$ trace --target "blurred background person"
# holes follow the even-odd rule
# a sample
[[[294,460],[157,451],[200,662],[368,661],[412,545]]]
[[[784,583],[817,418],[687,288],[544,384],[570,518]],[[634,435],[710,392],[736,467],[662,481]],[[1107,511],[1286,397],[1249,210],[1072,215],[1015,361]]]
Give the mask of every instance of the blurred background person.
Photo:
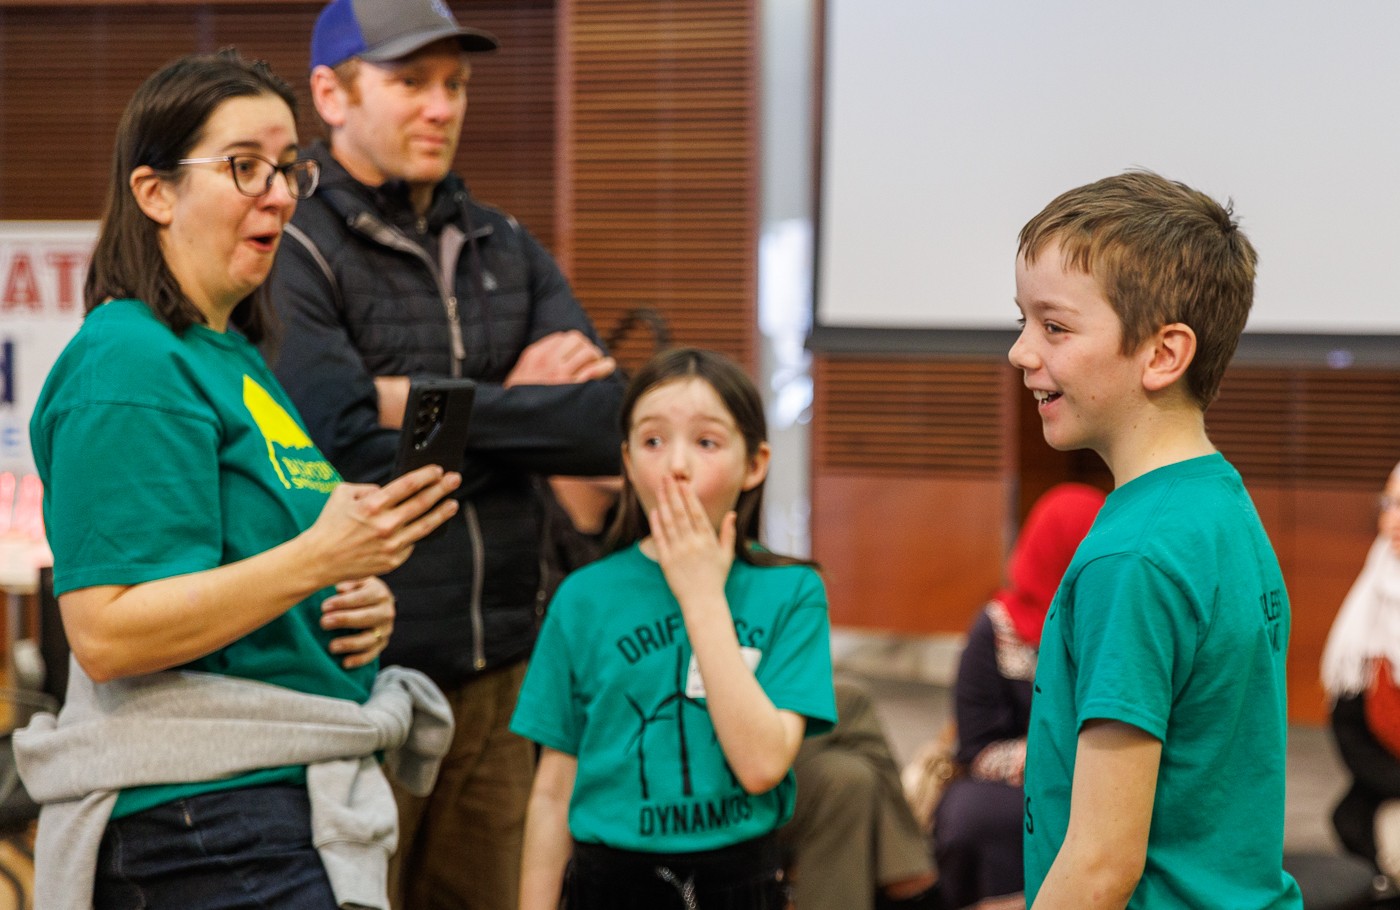
[[[957,740],[955,760],[963,772],[947,785],[935,811],[933,837],[941,898],[948,909],[1023,907],[1023,782],[1032,691],[1042,630],[1049,607],[1064,573],[1106,498],[1104,492],[1084,484],[1062,483],[1045,492],[1031,508],[1012,551],[1007,567],[1008,587],[995,595],[974,620],[961,658],[953,695]]]
[[[798,793],[792,818],[779,832],[779,840],[791,859],[795,907],[799,910],[936,910],[929,842],[906,801],[899,772],[867,688],[856,679],[838,676],[834,683],[838,721],[830,732],[805,738],[794,762]]]
[[[1342,761],[1352,777],[1351,785],[1333,812],[1333,825],[1345,849],[1377,865],[1392,881],[1400,874],[1400,863],[1394,855],[1383,861],[1378,852],[1377,812],[1387,800],[1400,799],[1400,758],[1394,750],[1400,745],[1389,731],[1400,731],[1400,699],[1396,699],[1395,671],[1400,668],[1400,464],[1391,473],[1379,501],[1379,532],[1354,583],[1346,597],[1329,632],[1322,659],[1322,683],[1331,703],[1331,727]],[[1390,826],[1400,822],[1392,814]]]

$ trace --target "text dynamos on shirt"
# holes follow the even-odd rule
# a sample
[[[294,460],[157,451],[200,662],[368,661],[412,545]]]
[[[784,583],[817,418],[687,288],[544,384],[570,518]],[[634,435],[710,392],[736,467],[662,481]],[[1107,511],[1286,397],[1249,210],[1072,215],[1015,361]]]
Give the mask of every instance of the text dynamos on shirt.
[[[644,836],[694,834],[731,826],[752,818],[753,810],[748,794],[737,794],[719,800],[697,801],[682,803],[643,805],[640,810],[638,832]]]

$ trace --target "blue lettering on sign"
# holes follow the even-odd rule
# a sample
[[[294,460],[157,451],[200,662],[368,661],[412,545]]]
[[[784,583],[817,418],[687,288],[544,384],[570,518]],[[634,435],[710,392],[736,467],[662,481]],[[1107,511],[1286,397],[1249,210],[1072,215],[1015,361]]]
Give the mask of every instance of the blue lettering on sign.
[[[15,399],[14,382],[14,345],[12,341],[7,340],[0,344],[0,403],[13,404]]]

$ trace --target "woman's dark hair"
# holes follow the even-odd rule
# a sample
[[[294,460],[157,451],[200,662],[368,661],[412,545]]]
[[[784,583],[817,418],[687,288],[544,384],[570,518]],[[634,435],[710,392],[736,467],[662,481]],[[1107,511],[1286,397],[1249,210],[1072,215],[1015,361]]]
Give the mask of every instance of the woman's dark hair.
[[[190,55],[176,60],[147,79],[132,96],[119,124],[103,218],[84,289],[85,312],[90,312],[108,298],[133,298],[143,300],[161,320],[177,333],[207,320],[183,292],[167,264],[160,248],[158,226],[139,207],[128,182],[137,167],[148,166],[160,173],[175,173],[178,162],[200,141],[209,118],[222,103],[230,98],[269,95],[282,99],[296,116],[296,100],[288,85],[272,73],[263,61],[247,61],[231,48],[218,53]],[[268,330],[270,313],[262,286],[236,305],[229,322],[254,341],[260,341]]]
[[[746,457],[751,459],[767,438],[765,413],[759,391],[739,365],[722,354],[698,348],[675,348],[658,353],[631,378],[621,403],[620,424],[624,441],[630,434],[632,415],[637,403],[647,392],[668,383],[690,379],[701,380],[711,387],[733,419],[743,439]],[[773,553],[758,546],[764,480],[753,488],[740,493],[735,509],[737,516],[735,542],[736,558],[755,566],[816,565],[812,561]],[[611,552],[622,549],[650,534],[649,523],[630,480],[624,471],[621,496],[616,516],[608,533],[607,548]]]

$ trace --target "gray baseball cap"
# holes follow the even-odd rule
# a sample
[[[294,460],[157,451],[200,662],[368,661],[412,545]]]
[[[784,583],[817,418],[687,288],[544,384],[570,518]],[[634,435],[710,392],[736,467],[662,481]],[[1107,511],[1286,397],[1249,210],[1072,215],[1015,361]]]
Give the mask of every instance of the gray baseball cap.
[[[385,62],[402,58],[434,42],[448,38],[456,38],[464,52],[482,52],[496,50],[500,43],[495,36],[483,30],[460,26],[444,0],[332,0],[323,10],[316,21],[311,42],[311,67],[334,66],[354,56],[372,62]]]

